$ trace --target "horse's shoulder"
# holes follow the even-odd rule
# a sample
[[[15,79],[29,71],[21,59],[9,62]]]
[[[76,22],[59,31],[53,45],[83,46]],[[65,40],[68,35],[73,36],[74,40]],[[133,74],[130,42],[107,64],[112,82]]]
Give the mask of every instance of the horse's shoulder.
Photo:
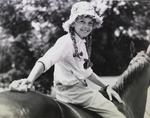
[[[69,117],[76,118],[88,118],[86,117],[91,118],[103,118],[101,117],[96,113],[88,110],[78,105],[75,105],[62,102],[56,100],[57,104],[58,104],[61,111],[61,115],[65,118],[71,118]]]

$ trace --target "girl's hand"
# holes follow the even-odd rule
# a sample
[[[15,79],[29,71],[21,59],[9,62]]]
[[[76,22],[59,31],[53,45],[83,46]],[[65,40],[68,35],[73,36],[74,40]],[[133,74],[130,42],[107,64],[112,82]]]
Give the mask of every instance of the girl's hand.
[[[26,92],[31,89],[31,88],[33,84],[34,83],[30,81],[27,79],[22,79],[18,80],[15,80],[9,85],[9,89],[13,91]]]
[[[112,99],[113,96],[119,103],[125,104],[124,103],[117,92],[114,90],[113,90],[111,86],[108,86],[106,90],[107,93],[110,101],[112,101],[113,97]]]
[[[149,45],[146,52],[149,57],[150,57],[150,45]]]

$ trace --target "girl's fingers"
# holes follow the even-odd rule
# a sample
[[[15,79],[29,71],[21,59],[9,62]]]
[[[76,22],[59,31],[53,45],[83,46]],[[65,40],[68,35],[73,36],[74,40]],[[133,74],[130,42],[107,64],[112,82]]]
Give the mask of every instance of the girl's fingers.
[[[32,85],[32,83],[26,79],[19,79],[21,80],[16,80],[12,82],[9,86],[9,89],[13,91],[17,91],[26,92],[30,89],[31,89]]]
[[[123,103],[123,102],[119,95],[118,96],[118,92],[117,94],[115,91],[114,96],[117,100],[119,103]]]
[[[16,80],[14,81],[9,85],[9,89],[12,90],[13,89],[14,90],[20,85],[20,81]]]
[[[117,92],[113,90],[110,86],[108,86],[107,91],[107,93],[109,97],[110,101],[112,101],[112,96],[116,98],[116,99],[119,103],[123,103],[123,102],[121,98]]]
[[[18,90],[21,92],[27,92],[28,90],[28,85],[24,85],[26,84],[23,85],[18,87]]]
[[[112,101],[112,94],[109,86],[108,86],[106,91],[109,97],[109,100]]]
[[[112,102],[112,95],[110,94],[108,94],[110,102],[111,100]]]
[[[119,103],[125,104],[124,103],[123,101],[117,92],[113,90],[113,95]]]
[[[147,52],[146,52],[149,57],[150,55],[150,44],[147,49]]]
[[[22,82],[19,87],[19,91],[23,91],[26,92],[31,89],[32,85],[32,83],[26,79],[23,79]]]

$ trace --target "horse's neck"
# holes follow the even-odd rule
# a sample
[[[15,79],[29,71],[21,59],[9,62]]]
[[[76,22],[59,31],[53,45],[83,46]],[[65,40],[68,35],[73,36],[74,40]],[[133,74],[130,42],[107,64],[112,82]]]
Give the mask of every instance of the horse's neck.
[[[150,70],[150,66],[146,67],[145,69],[138,73],[134,74],[134,76],[129,77],[131,78],[125,78],[128,79],[132,79],[132,81],[128,81],[123,78],[117,82],[117,83],[114,87],[120,94],[123,100],[131,111],[132,111],[135,117],[136,118],[143,118],[144,116],[145,109],[147,97],[147,93],[149,85],[149,75],[148,77]],[[130,82],[132,83],[127,83],[125,81]],[[125,86],[125,82],[126,84]]]

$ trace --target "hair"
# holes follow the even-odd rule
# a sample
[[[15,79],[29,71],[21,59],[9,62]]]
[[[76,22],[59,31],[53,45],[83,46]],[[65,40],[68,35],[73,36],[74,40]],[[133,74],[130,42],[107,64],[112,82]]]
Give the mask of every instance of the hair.
[[[86,44],[85,42],[87,52],[88,54],[88,59],[84,59],[85,63],[84,64],[84,68],[86,69],[93,66],[93,64],[90,59],[92,50],[92,33],[90,33],[86,38],[85,36]],[[73,57],[76,57],[81,58],[79,57],[83,55],[82,52],[79,52],[78,49],[75,38],[75,30],[73,26],[73,22],[71,25],[70,23],[69,30],[69,31],[71,35],[71,39],[72,39],[75,52],[74,51]],[[85,17],[89,17],[92,18],[94,25],[93,23],[93,27],[96,23],[96,20],[92,17],[94,16],[86,15],[87,14],[79,16],[75,19],[75,20],[81,17],[82,18],[83,17],[87,18]]]
[[[119,80],[119,82],[112,87],[121,95],[123,94],[130,85],[132,85],[133,82],[137,81],[137,79],[135,79],[138,75],[142,73],[144,69],[145,70],[148,66],[149,68],[150,61],[149,56],[148,58],[147,54],[142,51],[142,52],[137,55],[137,57],[133,58],[131,62],[128,67],[121,76],[121,80]],[[142,54],[142,55],[139,54],[143,53]]]
[[[86,38],[85,36],[86,44],[85,42],[87,52],[88,54],[88,59],[83,60],[85,61],[84,66],[85,70],[86,69],[92,66],[93,65],[91,61],[90,60],[92,49],[92,34],[89,34]],[[74,51],[73,57],[76,57],[81,58],[79,57],[83,55],[82,52],[79,52],[76,42],[75,35],[75,31],[74,27],[70,26],[69,29],[69,31],[71,35],[71,39],[72,39],[75,52]]]

